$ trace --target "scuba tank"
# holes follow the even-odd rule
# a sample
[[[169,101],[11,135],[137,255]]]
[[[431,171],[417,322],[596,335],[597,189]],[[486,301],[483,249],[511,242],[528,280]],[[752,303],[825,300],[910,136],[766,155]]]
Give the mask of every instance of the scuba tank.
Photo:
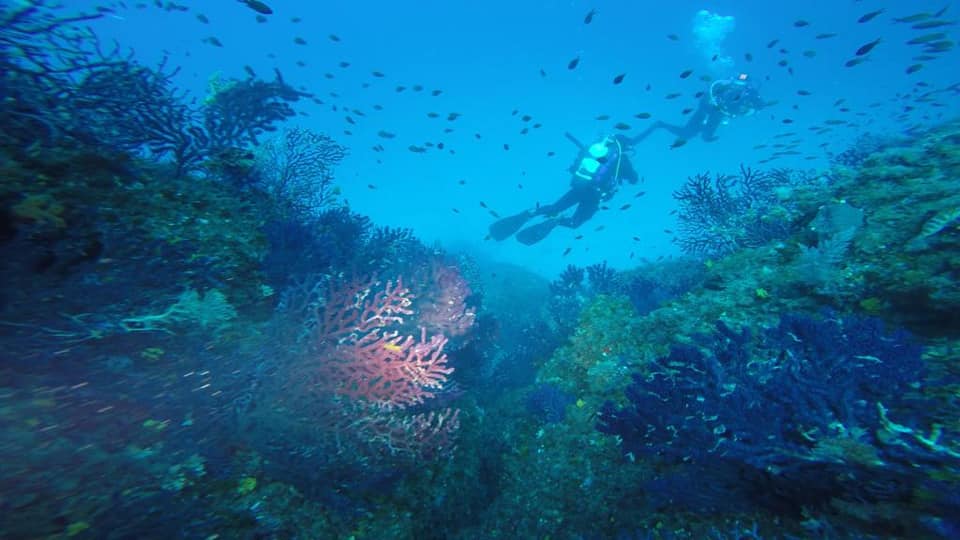
[[[574,172],[575,177],[594,185],[598,190],[602,191],[604,196],[618,184],[622,155],[622,148],[620,142],[614,137],[606,137],[605,139],[590,146],[587,150],[587,154],[581,158]]]

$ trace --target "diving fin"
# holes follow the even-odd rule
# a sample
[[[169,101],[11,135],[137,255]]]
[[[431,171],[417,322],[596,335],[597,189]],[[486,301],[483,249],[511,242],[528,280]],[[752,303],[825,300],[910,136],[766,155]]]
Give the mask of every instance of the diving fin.
[[[534,213],[530,211],[524,211],[524,212],[498,220],[489,227],[489,233],[491,238],[498,241],[501,241],[511,236],[523,226],[529,219],[533,217]]]
[[[549,219],[538,224],[529,227],[517,233],[517,240],[526,245],[532,245],[542,240],[549,235],[553,228],[557,226],[558,221],[554,219]]]

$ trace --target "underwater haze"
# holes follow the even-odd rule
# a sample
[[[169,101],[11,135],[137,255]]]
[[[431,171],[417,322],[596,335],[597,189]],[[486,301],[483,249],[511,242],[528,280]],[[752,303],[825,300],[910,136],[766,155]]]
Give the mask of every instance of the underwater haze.
[[[338,170],[337,182],[354,208],[386,225],[412,228],[420,238],[523,266],[553,278],[568,264],[584,265],[605,260],[616,268],[630,268],[640,256],[650,258],[677,253],[667,229],[674,229],[671,194],[687,177],[703,170],[726,172],[772,156],[775,142],[797,142],[770,166],[822,168],[831,152],[840,153],[862,130],[882,132],[956,114],[956,100],[942,99],[943,108],[922,107],[903,118],[909,95],[921,92],[919,81],[941,89],[955,83],[954,50],[909,76],[903,72],[924,49],[903,43],[926,32],[891,23],[897,4],[852,2],[777,5],[766,2],[672,3],[669,8],[642,3],[516,2],[428,2],[371,3],[329,2],[313,5],[273,3],[269,22],[257,23],[256,12],[233,1],[181,11],[124,9],[95,23],[102,36],[132,47],[146,63],[167,57],[183,70],[176,82],[201,97],[212,74],[243,78],[245,64],[264,77],[278,67],[294,86],[307,89],[325,104],[303,103],[297,123],[327,132],[352,150]],[[670,151],[674,137],[661,133],[633,151],[642,186],[616,196],[610,207],[634,203],[630,210],[602,212],[578,231],[562,230],[534,246],[485,241],[491,210],[505,216],[556,198],[566,190],[577,149],[562,136],[567,131],[588,144],[623,122],[636,134],[657,118],[678,124],[686,120],[681,111],[696,104],[695,93],[708,87],[704,79],[748,75],[775,106],[725,128],[717,142]],[[861,45],[878,38],[884,41],[862,64],[849,69],[844,65]],[[817,138],[810,130],[833,118],[850,121]],[[887,7],[889,12],[861,25],[855,21],[866,12]],[[933,2],[903,12],[935,12],[945,6]],[[415,153],[409,147],[443,143],[445,149]],[[843,98],[850,112],[839,112],[833,102]],[[208,37],[217,37],[223,48],[201,42]],[[592,9],[598,13],[588,25],[583,20]],[[376,135],[382,130],[397,136],[386,140]],[[573,58],[581,59],[575,70],[566,69]],[[646,198],[633,202],[634,193],[643,190]],[[611,82],[618,74],[627,74],[620,85]],[[770,140],[783,133],[795,133],[784,140]],[[809,20],[810,26],[794,27],[797,20]],[[714,18],[696,17],[707,9]],[[463,116],[447,122],[451,111]],[[645,111],[652,119],[634,118]],[[590,242],[574,241],[580,233]]]
[[[533,1],[513,2],[220,0],[216,2],[9,0],[0,11],[0,539],[637,539],[960,538],[960,52],[960,4],[944,1],[728,2]]]

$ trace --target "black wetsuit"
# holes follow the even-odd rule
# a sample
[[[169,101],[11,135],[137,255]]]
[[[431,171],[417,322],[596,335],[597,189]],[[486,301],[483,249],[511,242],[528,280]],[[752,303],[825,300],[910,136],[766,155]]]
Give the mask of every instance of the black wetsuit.
[[[720,126],[727,115],[709,101],[709,97],[704,97],[700,101],[696,110],[686,124],[681,126],[660,121],[656,122],[631,140],[634,144],[641,141],[654,132],[661,129],[669,132],[678,138],[689,140],[700,134],[704,141],[711,142],[717,139],[715,135],[716,129]]]
[[[713,83],[717,85],[700,98],[697,108],[687,123],[683,125],[670,124],[662,121],[658,121],[629,141],[633,144],[643,140],[654,132],[661,129],[669,132],[679,139],[689,140],[699,135],[704,141],[711,142],[717,140],[716,130],[727,119],[751,114],[765,105],[756,90],[748,85],[738,82],[721,84]]]
[[[572,176],[570,189],[552,204],[539,206],[533,214],[538,215],[552,217],[576,205],[576,209],[572,215],[568,217],[557,218],[555,225],[572,228],[576,228],[591,219],[598,210],[601,202],[612,198],[616,191],[619,183],[625,180],[635,184],[639,178],[627,156],[623,154],[620,165],[619,178],[598,178],[587,181],[576,176]],[[609,175],[613,176],[612,170]]]
[[[534,217],[545,216],[545,220],[519,231],[516,236],[521,243],[531,245],[545,238],[556,227],[577,228],[593,217],[599,209],[602,202],[612,198],[623,181],[635,183],[640,179],[624,152],[626,138],[620,138],[619,164],[607,167],[590,178],[582,178],[576,174],[582,155],[571,169],[570,189],[553,203],[539,206],[533,211],[529,211],[514,219],[525,221]],[[571,216],[560,216],[561,213],[575,205],[577,207]]]
[[[625,180],[631,183],[639,182],[639,178],[625,153],[629,143],[628,139],[621,135],[614,136],[617,154],[609,155],[606,160],[593,160],[587,153],[587,148],[574,139],[570,138],[581,147],[581,153],[570,170],[572,175],[569,190],[553,203],[545,205],[539,205],[533,210],[527,210],[501,219],[490,226],[489,237],[500,242],[515,234],[520,243],[531,245],[543,239],[557,226],[577,228],[593,217],[600,207],[601,202],[613,197],[621,183]],[[598,167],[594,172],[580,172],[579,167],[590,160]],[[532,219],[541,216],[547,218],[540,222],[520,230]],[[571,216],[561,216],[560,214],[573,206],[577,207]]]
[[[630,140],[619,134],[604,141],[608,148],[616,148],[616,153],[608,155],[604,158],[593,159],[588,153],[588,149],[568,135],[582,150],[571,170],[570,189],[552,204],[539,205],[533,210],[527,210],[501,219],[491,225],[489,231],[489,238],[499,241],[504,240],[516,233],[517,240],[524,244],[531,245],[545,238],[557,226],[577,228],[594,216],[602,202],[613,197],[621,183],[625,180],[631,183],[637,183],[639,178],[625,153]],[[531,219],[542,216],[547,218],[540,222],[522,229]],[[587,162],[592,162],[595,171],[579,170]],[[561,216],[560,214],[573,206],[577,207],[571,216]]]

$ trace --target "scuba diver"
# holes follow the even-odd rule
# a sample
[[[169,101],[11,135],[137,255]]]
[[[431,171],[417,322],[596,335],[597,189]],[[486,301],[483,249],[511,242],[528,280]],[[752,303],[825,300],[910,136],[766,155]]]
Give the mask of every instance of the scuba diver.
[[[658,121],[634,138],[633,142],[641,141],[654,132],[661,129],[668,131],[679,139],[688,140],[698,135],[705,141],[710,142],[717,140],[715,132],[720,125],[727,124],[731,119],[751,115],[767,104],[760,98],[758,90],[748,83],[746,74],[740,74],[735,80],[727,79],[714,81],[710,86],[708,91],[701,99],[696,110],[688,122],[682,126]]]
[[[611,199],[624,179],[634,185],[640,180],[625,154],[632,141],[622,135],[612,135],[587,147],[567,132],[566,137],[580,149],[578,160],[569,168],[572,175],[569,190],[554,203],[526,210],[518,214],[504,218],[492,224],[489,229],[490,237],[498,241],[505,239],[516,233],[517,240],[526,245],[532,245],[545,238],[557,226],[576,228],[592,218],[599,208],[601,202]],[[541,216],[546,217],[543,221],[520,230],[529,220]],[[560,213],[574,206],[578,206],[571,216],[559,216]]]

